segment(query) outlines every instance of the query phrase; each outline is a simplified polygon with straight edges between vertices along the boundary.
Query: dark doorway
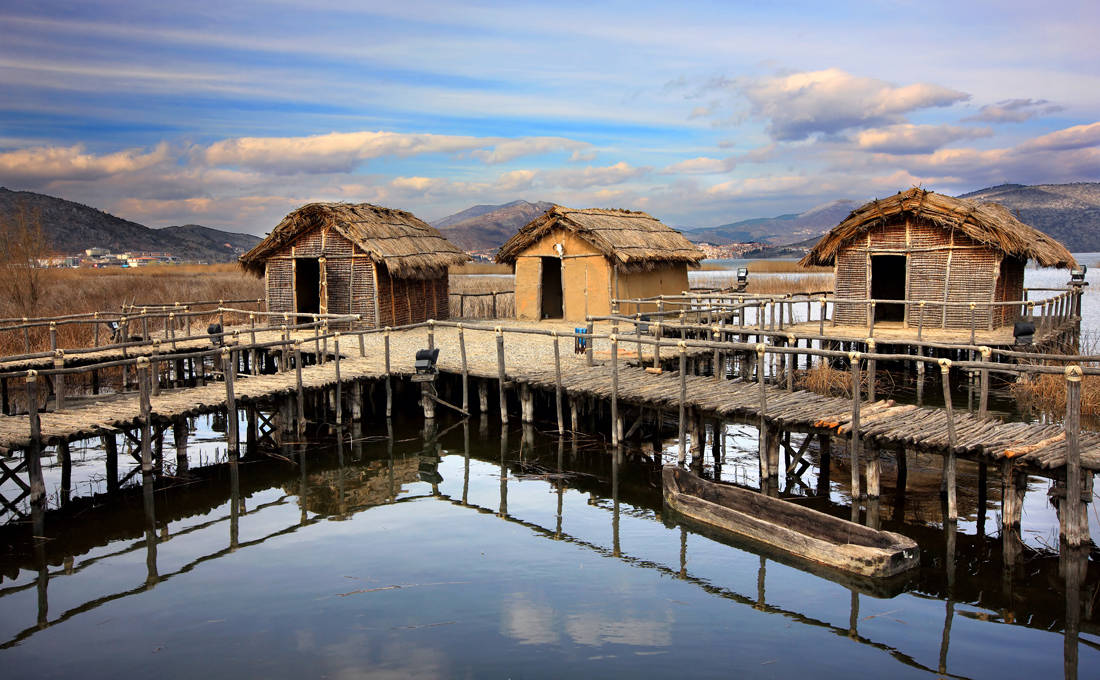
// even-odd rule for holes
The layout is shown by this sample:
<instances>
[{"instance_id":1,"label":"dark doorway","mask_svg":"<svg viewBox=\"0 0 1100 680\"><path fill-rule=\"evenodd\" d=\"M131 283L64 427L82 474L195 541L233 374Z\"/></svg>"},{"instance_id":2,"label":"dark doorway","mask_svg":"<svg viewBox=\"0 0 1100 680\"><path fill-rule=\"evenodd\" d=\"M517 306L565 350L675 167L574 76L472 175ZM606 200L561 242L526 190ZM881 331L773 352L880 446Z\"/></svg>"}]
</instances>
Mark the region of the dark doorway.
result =
<instances>
[{"instance_id":1,"label":"dark doorway","mask_svg":"<svg viewBox=\"0 0 1100 680\"><path fill-rule=\"evenodd\" d=\"M296 266L295 275L295 310L301 314L315 314L320 312L320 264L317 258L299 258L294 261ZM298 323L306 323L312 319L299 318Z\"/></svg>"},{"instance_id":2,"label":"dark doorway","mask_svg":"<svg viewBox=\"0 0 1100 680\"><path fill-rule=\"evenodd\" d=\"M901 304L892 304L880 302L884 300L905 300L906 292L906 255L872 255L871 260L871 298L880 301L876 304L875 313L875 322L903 322L905 317L905 306Z\"/></svg>"},{"instance_id":3,"label":"dark doorway","mask_svg":"<svg viewBox=\"0 0 1100 680\"><path fill-rule=\"evenodd\" d=\"M542 301L541 318L563 318L563 294L561 268L561 259L554 257L541 257L541 289Z\"/></svg>"}]
</instances>

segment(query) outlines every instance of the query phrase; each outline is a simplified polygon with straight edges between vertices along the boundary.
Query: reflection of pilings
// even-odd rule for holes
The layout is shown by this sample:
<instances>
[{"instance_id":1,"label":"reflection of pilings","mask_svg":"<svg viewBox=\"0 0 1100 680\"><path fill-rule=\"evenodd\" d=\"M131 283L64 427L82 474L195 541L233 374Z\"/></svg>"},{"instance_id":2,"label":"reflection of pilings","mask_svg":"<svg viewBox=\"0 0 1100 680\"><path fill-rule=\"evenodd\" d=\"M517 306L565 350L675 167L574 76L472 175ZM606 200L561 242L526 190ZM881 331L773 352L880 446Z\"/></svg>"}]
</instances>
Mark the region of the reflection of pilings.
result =
<instances>
[{"instance_id":1,"label":"reflection of pilings","mask_svg":"<svg viewBox=\"0 0 1100 680\"><path fill-rule=\"evenodd\" d=\"M562 533L563 525L563 499L565 483L561 475L563 468L564 446L564 433L559 431L557 455L557 471L560 477L555 481L557 500L556 517L555 538L560 538ZM463 500L464 504L466 500L464 494Z\"/></svg>"},{"instance_id":2,"label":"reflection of pilings","mask_svg":"<svg viewBox=\"0 0 1100 680\"><path fill-rule=\"evenodd\" d=\"M469 420L464 418L463 423L463 445L464 467L462 498L462 504L467 503L468 497L470 470L470 443Z\"/></svg>"},{"instance_id":3,"label":"reflection of pilings","mask_svg":"<svg viewBox=\"0 0 1100 680\"><path fill-rule=\"evenodd\" d=\"M154 498L153 477L152 473L143 473L142 477L143 499L143 505L145 521L145 534L147 574L145 588L150 590L159 580L157 569L157 542Z\"/></svg>"},{"instance_id":4,"label":"reflection of pilings","mask_svg":"<svg viewBox=\"0 0 1100 680\"><path fill-rule=\"evenodd\" d=\"M47 560L45 556L44 519L45 509L43 503L31 503L32 522L34 529L35 553L35 559L38 571L36 582L37 594L37 627L42 630L48 626L48 586L49 576Z\"/></svg>"},{"instance_id":5,"label":"reflection of pilings","mask_svg":"<svg viewBox=\"0 0 1100 680\"><path fill-rule=\"evenodd\" d=\"M757 599L754 609L763 610L766 605L766 558L762 554L759 558L759 563L757 585Z\"/></svg>"},{"instance_id":6,"label":"reflection of pilings","mask_svg":"<svg viewBox=\"0 0 1100 680\"><path fill-rule=\"evenodd\" d=\"M238 547L239 543L239 521L240 505L239 472L237 460L231 459L229 464L230 468L230 549L235 551Z\"/></svg>"},{"instance_id":7,"label":"reflection of pilings","mask_svg":"<svg viewBox=\"0 0 1100 680\"><path fill-rule=\"evenodd\" d=\"M612 498L613 504L612 527L612 550L613 556L617 557L621 556L620 535L619 473L620 461L622 454L621 447L616 447L612 452Z\"/></svg>"},{"instance_id":8,"label":"reflection of pilings","mask_svg":"<svg viewBox=\"0 0 1100 680\"><path fill-rule=\"evenodd\" d=\"M1064 677L1068 680L1075 680L1078 676L1078 654L1081 611L1081 591L1088 567L1088 548L1070 547L1063 541L1060 547L1060 561L1065 580L1066 614L1064 633Z\"/></svg>"},{"instance_id":9,"label":"reflection of pilings","mask_svg":"<svg viewBox=\"0 0 1100 680\"><path fill-rule=\"evenodd\" d=\"M945 621L941 641L938 672L944 675L947 671L947 658L950 640L950 634L954 612L954 591L956 563L955 556L956 537L957 535L955 521L951 519L944 519L944 531L946 542L944 570L947 578L947 590L945 606ZM945 515L949 515L951 511L949 507L945 507Z\"/></svg>"},{"instance_id":10,"label":"reflection of pilings","mask_svg":"<svg viewBox=\"0 0 1100 680\"><path fill-rule=\"evenodd\" d=\"M501 428L500 459L500 499L498 512L498 516L502 517L507 516L507 483L508 471L507 467L506 456L508 449L508 432L507 425Z\"/></svg>"}]
</instances>

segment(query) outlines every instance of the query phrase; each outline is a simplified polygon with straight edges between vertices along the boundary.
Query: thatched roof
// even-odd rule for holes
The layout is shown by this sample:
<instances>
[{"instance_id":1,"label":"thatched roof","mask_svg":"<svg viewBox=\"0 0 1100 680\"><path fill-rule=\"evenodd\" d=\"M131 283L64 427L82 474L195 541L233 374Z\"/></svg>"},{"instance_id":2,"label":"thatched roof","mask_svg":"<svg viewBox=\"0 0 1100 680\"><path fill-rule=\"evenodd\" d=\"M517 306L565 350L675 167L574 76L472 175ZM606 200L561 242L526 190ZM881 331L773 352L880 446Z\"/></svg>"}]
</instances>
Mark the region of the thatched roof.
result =
<instances>
[{"instance_id":1,"label":"thatched roof","mask_svg":"<svg viewBox=\"0 0 1100 680\"><path fill-rule=\"evenodd\" d=\"M252 273L262 277L266 259L302 234L319 228L330 227L363 249L375 263L385 266L390 274L397 278L425 279L445 275L449 266L469 261L468 255L443 237L441 233L410 213L365 203L310 203L288 214L265 239L240 258L241 265Z\"/></svg>"},{"instance_id":2,"label":"thatched roof","mask_svg":"<svg viewBox=\"0 0 1100 680\"><path fill-rule=\"evenodd\" d=\"M967 236L1004 253L1025 260L1032 259L1042 266L1076 268L1076 262L1070 253L1061 243L1032 227L1019 221L1007 208L995 203L980 203L966 199L954 198L915 187L885 199L872 201L853 211L846 219L824 236L799 263L804 266L832 266L841 247L873 227L886 223L889 219L908 214L946 229L956 229Z\"/></svg>"},{"instance_id":3,"label":"thatched roof","mask_svg":"<svg viewBox=\"0 0 1100 680\"><path fill-rule=\"evenodd\" d=\"M705 255L687 240L681 233L670 228L646 213L626 210L602 209L577 210L556 205L522 228L500 248L496 257L498 262L511 264L525 250L556 228L572 232L584 239L604 255L612 259L625 271L642 271L652 269L663 264L681 262L694 267Z\"/></svg>"}]
</instances>

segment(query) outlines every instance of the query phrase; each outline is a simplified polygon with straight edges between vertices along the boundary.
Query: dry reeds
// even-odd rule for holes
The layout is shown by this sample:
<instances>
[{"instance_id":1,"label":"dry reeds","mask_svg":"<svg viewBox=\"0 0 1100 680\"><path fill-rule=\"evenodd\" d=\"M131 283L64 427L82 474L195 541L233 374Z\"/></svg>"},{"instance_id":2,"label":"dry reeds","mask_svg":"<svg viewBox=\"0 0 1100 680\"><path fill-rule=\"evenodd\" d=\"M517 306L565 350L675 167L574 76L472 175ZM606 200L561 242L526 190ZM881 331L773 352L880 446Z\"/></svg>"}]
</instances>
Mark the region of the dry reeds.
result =
<instances>
[{"instance_id":1,"label":"dry reeds","mask_svg":"<svg viewBox=\"0 0 1100 680\"><path fill-rule=\"evenodd\" d=\"M33 315L43 317L100 311L119 311L124 304L170 304L198 300L263 298L263 281L246 274L233 264L193 265L98 269L57 269L43 270L43 290ZM86 347L94 343L94 327L90 324L65 324L58 326L58 346L63 348ZM0 355L22 354L25 350L23 330L0 332ZM49 348L48 328L30 329L31 351L43 351ZM0 317L11 318L21 315L10 300L0 300ZM192 322L196 329L206 321L199 317ZM101 328L101 344L106 343L106 335Z\"/></svg>"},{"instance_id":2,"label":"dry reeds","mask_svg":"<svg viewBox=\"0 0 1100 680\"><path fill-rule=\"evenodd\" d=\"M1051 374L1041 374L1013 383L1010 388L1012 394L1022 406L1047 413L1059 418L1065 414L1066 404L1066 380L1063 375ZM1100 376L1084 376L1081 383L1081 411L1083 415L1095 416L1100 415Z\"/></svg>"},{"instance_id":3,"label":"dry reeds","mask_svg":"<svg viewBox=\"0 0 1100 680\"><path fill-rule=\"evenodd\" d=\"M513 318L515 314L514 289L514 276L496 276L458 275L452 274L449 279L450 314L452 318Z\"/></svg>"},{"instance_id":4,"label":"dry reeds","mask_svg":"<svg viewBox=\"0 0 1100 680\"><path fill-rule=\"evenodd\" d=\"M810 391L827 396L852 397L852 382L851 371L834 368L826 362L822 362L807 370L798 370L795 375L795 383L798 388ZM869 371L861 371L861 392L865 398L871 385L871 379L875 380L876 392L880 390L881 382L877 376L872 376Z\"/></svg>"},{"instance_id":5,"label":"dry reeds","mask_svg":"<svg viewBox=\"0 0 1100 680\"><path fill-rule=\"evenodd\" d=\"M787 294L810 293L833 290L833 274L828 274L788 275L770 275L750 276L745 293L782 295ZM718 289L724 289L733 290L737 285L736 276L728 277L707 277L693 288Z\"/></svg>"},{"instance_id":6,"label":"dry reeds","mask_svg":"<svg viewBox=\"0 0 1100 680\"><path fill-rule=\"evenodd\" d=\"M449 271L451 276L501 275L512 275L513 271L512 267L506 264L485 262L468 262L461 265L451 267Z\"/></svg>"}]
</instances>

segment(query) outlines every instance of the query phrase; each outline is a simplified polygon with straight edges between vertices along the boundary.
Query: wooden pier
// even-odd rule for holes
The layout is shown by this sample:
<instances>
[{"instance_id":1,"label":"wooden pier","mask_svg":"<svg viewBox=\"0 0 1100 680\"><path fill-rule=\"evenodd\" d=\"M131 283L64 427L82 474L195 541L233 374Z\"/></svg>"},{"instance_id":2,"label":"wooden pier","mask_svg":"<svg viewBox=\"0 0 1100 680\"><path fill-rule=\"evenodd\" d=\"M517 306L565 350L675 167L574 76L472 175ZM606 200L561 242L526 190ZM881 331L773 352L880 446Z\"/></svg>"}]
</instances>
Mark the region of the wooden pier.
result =
<instances>
[{"instance_id":1,"label":"wooden pier","mask_svg":"<svg viewBox=\"0 0 1100 680\"><path fill-rule=\"evenodd\" d=\"M1064 488L1080 488L1082 493L1065 495L1072 507L1066 534L1087 541L1087 517L1080 497L1091 498L1092 478L1100 466L1100 434L1080 432L1078 424L1007 423L980 413L967 413L951 407L951 360L926 356L896 355L730 340L743 336L761 341L769 333L731 328L704 337L678 339L621 331L617 317L608 325L589 324L582 335L566 324L465 325L451 322L429 322L399 329L328 332L328 319L295 330L225 329L225 347L183 347L161 354L159 348L101 362L4 372L4 383L25 385L29 413L0 416L0 449L25 452L23 463L0 469L0 482L26 468L32 501L43 494L37 459L43 446L125 431L140 445L142 470L152 471L151 433L182 416L212 410L227 411L229 447L237 449L240 407L282 399L301 426L306 391L330 391L337 421L359 418L364 385L386 385L386 414L392 411L392 379L414 376L413 359L418 348L441 348L438 369L455 387L448 403L428 383L422 383L424 415L432 419L437 403L467 414L475 410L473 388L477 388L477 411L489 409L489 392L495 392L502 422L509 421L509 400L518 400L521 421L556 420L558 431L576 430L583 411L602 406L591 422L619 446L647 425L660 432L669 411L678 427L679 461L686 464L689 447L696 462L704 452L706 424L730 421L751 423L759 428L760 477L770 487L778 476L780 453L786 448L788 471L805 472L808 436L797 450L779 432L801 432L818 437L826 447L833 436L846 440L855 487L861 497L879 497L879 455L863 456L863 447L872 445L883 451L920 450L942 454L950 520L957 518L955 460L960 456L1000 467L1010 478L1027 472L1051 478ZM851 368L853 385L861 385L861 371L874 371L875 361L908 360L939 367L947 408L895 404L858 391L850 399L794 390L793 375L800 359L805 363L838 362ZM138 390L109 395L65 395L63 376L121 366L133 371ZM984 360L956 362L955 366L987 376L989 371L1064 372L1056 366L1016 366L989 362ZM204 367L191 381L164 381L160 367L187 363ZM51 408L42 409L39 394L42 379L52 379L55 393ZM1075 365L1065 371L1070 386L1083 374L1100 371ZM1011 497L1005 523L1019 522L1018 505ZM554 405L545 417L535 415L538 403ZM569 352L578 338L585 338L584 353ZM1016 484L1006 486L1006 498L1015 493ZM659 368L642 368L639 358ZM866 489L861 489L860 472L866 475ZM633 367L626 352L634 351Z\"/></svg>"}]
</instances>

